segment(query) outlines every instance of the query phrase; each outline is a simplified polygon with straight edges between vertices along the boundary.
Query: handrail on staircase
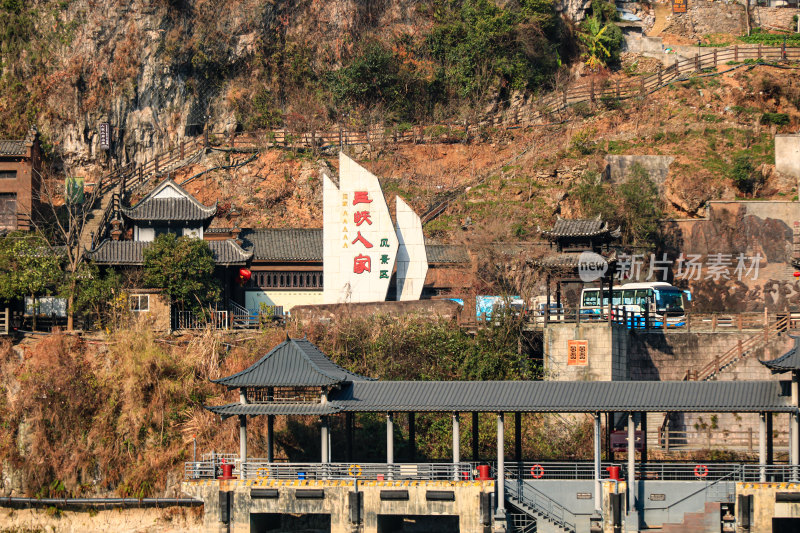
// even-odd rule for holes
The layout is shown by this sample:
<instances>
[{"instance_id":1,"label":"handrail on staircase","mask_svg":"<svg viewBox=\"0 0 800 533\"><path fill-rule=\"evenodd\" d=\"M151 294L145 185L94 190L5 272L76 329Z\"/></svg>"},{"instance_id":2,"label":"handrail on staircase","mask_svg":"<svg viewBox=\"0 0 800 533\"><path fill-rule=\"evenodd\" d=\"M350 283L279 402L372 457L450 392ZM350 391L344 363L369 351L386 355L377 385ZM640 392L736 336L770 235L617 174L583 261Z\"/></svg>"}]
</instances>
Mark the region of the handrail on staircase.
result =
<instances>
[{"instance_id":1,"label":"handrail on staircase","mask_svg":"<svg viewBox=\"0 0 800 533\"><path fill-rule=\"evenodd\" d=\"M764 330L738 343L720 356L716 356L713 360L696 370L688 369L684 375L683 380L704 381L721 371L721 369L741 358L747 357L752 350L762 342L769 342L775 333L780 333L785 331L789 328L791 315L787 313L778 317L772 324L765 326Z\"/></svg>"},{"instance_id":2,"label":"handrail on staircase","mask_svg":"<svg viewBox=\"0 0 800 533\"><path fill-rule=\"evenodd\" d=\"M577 531L577 517L571 511L537 489L530 484L525 482L522 478L518 478L516 485L516 497L522 505L529 506L547 520L561 527L570 531ZM534 493L534 499L529 498L525 493L526 489ZM514 484L512 483L506 485L512 492L514 489ZM543 500L544 504L539 502Z\"/></svg>"}]
</instances>

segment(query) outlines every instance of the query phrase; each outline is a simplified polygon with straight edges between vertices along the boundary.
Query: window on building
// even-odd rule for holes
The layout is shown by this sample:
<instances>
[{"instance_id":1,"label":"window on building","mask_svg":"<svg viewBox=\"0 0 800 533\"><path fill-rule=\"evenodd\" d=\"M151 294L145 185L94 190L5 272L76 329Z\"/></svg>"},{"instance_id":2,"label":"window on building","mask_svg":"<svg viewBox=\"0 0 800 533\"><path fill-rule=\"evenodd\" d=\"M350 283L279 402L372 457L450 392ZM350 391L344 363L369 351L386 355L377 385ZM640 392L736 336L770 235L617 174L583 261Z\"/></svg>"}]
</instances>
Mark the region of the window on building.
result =
<instances>
[{"instance_id":1,"label":"window on building","mask_svg":"<svg viewBox=\"0 0 800 533\"><path fill-rule=\"evenodd\" d=\"M133 312L149 312L149 295L130 295L129 300L130 310Z\"/></svg>"},{"instance_id":2,"label":"window on building","mask_svg":"<svg viewBox=\"0 0 800 533\"><path fill-rule=\"evenodd\" d=\"M15 170L0 170L0 179L16 179L17 177L17 171Z\"/></svg>"}]
</instances>

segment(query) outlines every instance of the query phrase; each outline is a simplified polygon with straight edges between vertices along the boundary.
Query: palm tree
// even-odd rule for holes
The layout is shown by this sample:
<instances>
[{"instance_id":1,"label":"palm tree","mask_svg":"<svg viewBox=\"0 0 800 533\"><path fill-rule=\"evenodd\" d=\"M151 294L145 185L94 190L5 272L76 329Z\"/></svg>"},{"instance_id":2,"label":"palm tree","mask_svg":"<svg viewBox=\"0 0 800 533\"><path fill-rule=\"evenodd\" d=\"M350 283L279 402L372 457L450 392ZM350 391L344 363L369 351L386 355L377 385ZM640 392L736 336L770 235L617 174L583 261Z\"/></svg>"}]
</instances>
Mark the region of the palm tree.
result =
<instances>
[{"instance_id":1,"label":"palm tree","mask_svg":"<svg viewBox=\"0 0 800 533\"><path fill-rule=\"evenodd\" d=\"M608 47L612 42L611 37L606 33L608 29L608 24L602 25L598 17L594 16L586 19L583 25L583 30L578 34L578 38L586 48L586 50L583 55L586 59L585 63L588 68L592 70L598 69L606 66L606 60L611 57L611 53Z\"/></svg>"}]
</instances>

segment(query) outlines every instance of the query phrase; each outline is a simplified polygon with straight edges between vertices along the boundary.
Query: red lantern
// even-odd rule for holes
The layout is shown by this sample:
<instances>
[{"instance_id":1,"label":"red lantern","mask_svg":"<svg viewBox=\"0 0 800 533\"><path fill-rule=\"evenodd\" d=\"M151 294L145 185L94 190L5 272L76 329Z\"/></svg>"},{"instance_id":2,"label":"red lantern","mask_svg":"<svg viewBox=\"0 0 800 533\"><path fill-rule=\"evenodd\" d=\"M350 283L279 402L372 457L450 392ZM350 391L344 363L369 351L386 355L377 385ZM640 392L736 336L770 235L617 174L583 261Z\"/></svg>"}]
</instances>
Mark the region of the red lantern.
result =
<instances>
[{"instance_id":1,"label":"red lantern","mask_svg":"<svg viewBox=\"0 0 800 533\"><path fill-rule=\"evenodd\" d=\"M250 280L252 275L250 270L245 268L241 268L239 271L239 276L238 281L240 285L244 285L245 284Z\"/></svg>"},{"instance_id":2,"label":"red lantern","mask_svg":"<svg viewBox=\"0 0 800 533\"><path fill-rule=\"evenodd\" d=\"M796 278L800 277L800 271L795 271L793 275Z\"/></svg>"}]
</instances>

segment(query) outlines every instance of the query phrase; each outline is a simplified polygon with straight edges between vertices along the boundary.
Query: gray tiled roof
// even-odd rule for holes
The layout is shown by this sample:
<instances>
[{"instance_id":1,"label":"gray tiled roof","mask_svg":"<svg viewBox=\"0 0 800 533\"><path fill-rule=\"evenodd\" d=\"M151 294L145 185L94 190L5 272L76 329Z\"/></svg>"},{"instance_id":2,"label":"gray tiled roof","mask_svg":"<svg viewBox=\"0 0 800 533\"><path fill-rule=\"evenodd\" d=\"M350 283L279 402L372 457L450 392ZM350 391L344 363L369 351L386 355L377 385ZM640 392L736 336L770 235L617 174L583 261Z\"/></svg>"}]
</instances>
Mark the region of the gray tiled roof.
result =
<instances>
[{"instance_id":1,"label":"gray tiled roof","mask_svg":"<svg viewBox=\"0 0 800 533\"><path fill-rule=\"evenodd\" d=\"M335 364L312 343L306 339L288 339L272 350L258 361L246 369L230 376L212 381L232 388L237 387L300 386L329 386L350 381L358 381L370 379L350 372Z\"/></svg>"},{"instance_id":2,"label":"gray tiled roof","mask_svg":"<svg viewBox=\"0 0 800 533\"><path fill-rule=\"evenodd\" d=\"M99 264L118 265L143 265L143 251L150 242L104 240L96 249L88 252L88 256L95 262ZM252 253L243 249L232 239L214 241L206 241L211 249L215 262L220 265L243 265L250 259Z\"/></svg>"},{"instance_id":3,"label":"gray tiled roof","mask_svg":"<svg viewBox=\"0 0 800 533\"><path fill-rule=\"evenodd\" d=\"M431 244L426 246L426 251L428 259L428 263L470 263L470 259L465 246L455 245L435 245Z\"/></svg>"},{"instance_id":4,"label":"gray tiled roof","mask_svg":"<svg viewBox=\"0 0 800 533\"><path fill-rule=\"evenodd\" d=\"M768 361L759 361L764 365L770 369L774 373L783 373L794 370L800 370L800 336L790 336L794 339L795 343L791 350L776 359Z\"/></svg>"},{"instance_id":5,"label":"gray tiled roof","mask_svg":"<svg viewBox=\"0 0 800 533\"><path fill-rule=\"evenodd\" d=\"M190 198L145 198L132 208L121 208L122 214L130 219L138 221L203 221L213 217L216 212L216 206L205 206Z\"/></svg>"},{"instance_id":6,"label":"gray tiled roof","mask_svg":"<svg viewBox=\"0 0 800 533\"><path fill-rule=\"evenodd\" d=\"M347 411L374 412L397 411L444 412L449 411L514 412L587 412L602 411L635 412L643 411L658 412L672 411L685 412L791 412L795 410L788 397L783 395L781 383L772 381L692 382L685 381L661 382L650 381L600 382L513 381L497 382L376 381L372 382L355 382L330 396L330 401Z\"/></svg>"},{"instance_id":7,"label":"gray tiled roof","mask_svg":"<svg viewBox=\"0 0 800 533\"><path fill-rule=\"evenodd\" d=\"M551 230L542 231L542 235L547 238L554 239L564 237L590 237L610 234L607 223L599 219L563 219L559 217Z\"/></svg>"},{"instance_id":8,"label":"gray tiled roof","mask_svg":"<svg viewBox=\"0 0 800 533\"><path fill-rule=\"evenodd\" d=\"M244 265L252 256L252 252L245 250L241 247L232 239L225 239L227 240L206 241L212 252L216 263L222 265Z\"/></svg>"},{"instance_id":9,"label":"gray tiled roof","mask_svg":"<svg viewBox=\"0 0 800 533\"><path fill-rule=\"evenodd\" d=\"M124 265L141 265L143 261L143 251L145 246L150 244L146 242L130 241L121 241L105 240L97 246L98 247L86 253L97 264Z\"/></svg>"},{"instance_id":10,"label":"gray tiled roof","mask_svg":"<svg viewBox=\"0 0 800 533\"><path fill-rule=\"evenodd\" d=\"M26 154L28 147L28 142L24 140L0 140L0 155L7 156L20 156Z\"/></svg>"},{"instance_id":11,"label":"gray tiled roof","mask_svg":"<svg viewBox=\"0 0 800 533\"><path fill-rule=\"evenodd\" d=\"M287 229L244 229L240 235L246 248L252 249L255 260L268 261L306 261L321 262L323 251L323 233L321 229L285 228Z\"/></svg>"},{"instance_id":12,"label":"gray tiled roof","mask_svg":"<svg viewBox=\"0 0 800 533\"><path fill-rule=\"evenodd\" d=\"M209 410L216 414L221 415L223 419L235 415L315 415L320 416L334 414L342 410L340 407L331 404L309 403L287 403L277 402L275 403L255 403L245 404L235 403L218 406L204 406Z\"/></svg>"},{"instance_id":13,"label":"gray tiled roof","mask_svg":"<svg viewBox=\"0 0 800 533\"><path fill-rule=\"evenodd\" d=\"M244 242L244 247L253 251L254 259L260 261L296 261L323 262L323 229L295 228L277 228L275 229L243 229L240 236ZM429 263L470 263L466 247L458 245L427 245L426 250Z\"/></svg>"}]
</instances>

